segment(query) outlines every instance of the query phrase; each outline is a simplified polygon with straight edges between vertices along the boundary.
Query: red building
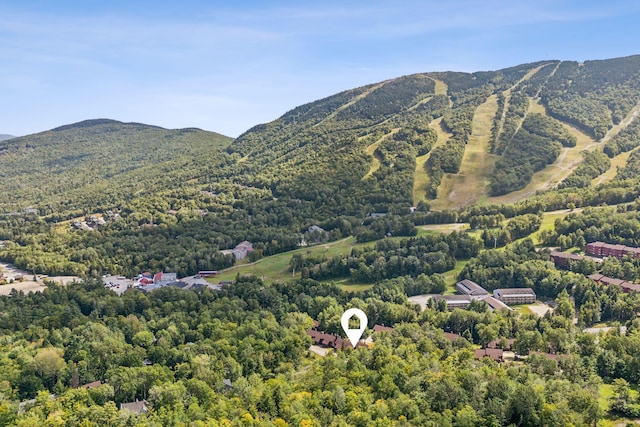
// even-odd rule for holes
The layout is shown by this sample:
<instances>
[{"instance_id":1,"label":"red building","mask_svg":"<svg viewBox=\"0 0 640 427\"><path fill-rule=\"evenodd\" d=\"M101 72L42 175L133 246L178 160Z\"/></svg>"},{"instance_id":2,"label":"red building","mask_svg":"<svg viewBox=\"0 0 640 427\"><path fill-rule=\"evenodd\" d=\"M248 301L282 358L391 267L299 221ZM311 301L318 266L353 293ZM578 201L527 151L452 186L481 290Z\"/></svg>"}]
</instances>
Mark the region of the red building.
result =
<instances>
[{"instance_id":1,"label":"red building","mask_svg":"<svg viewBox=\"0 0 640 427\"><path fill-rule=\"evenodd\" d=\"M611 244L603 242L598 241L596 242L588 243L586 246L586 254L602 257L608 257L608 256L620 258L626 255L634 256L635 257L640 256L640 248L632 247L627 246L619 244Z\"/></svg>"},{"instance_id":2,"label":"red building","mask_svg":"<svg viewBox=\"0 0 640 427\"><path fill-rule=\"evenodd\" d=\"M557 251L552 251L549 256L556 266L569 267L570 261L577 261L582 258L578 255L570 253Z\"/></svg>"}]
</instances>

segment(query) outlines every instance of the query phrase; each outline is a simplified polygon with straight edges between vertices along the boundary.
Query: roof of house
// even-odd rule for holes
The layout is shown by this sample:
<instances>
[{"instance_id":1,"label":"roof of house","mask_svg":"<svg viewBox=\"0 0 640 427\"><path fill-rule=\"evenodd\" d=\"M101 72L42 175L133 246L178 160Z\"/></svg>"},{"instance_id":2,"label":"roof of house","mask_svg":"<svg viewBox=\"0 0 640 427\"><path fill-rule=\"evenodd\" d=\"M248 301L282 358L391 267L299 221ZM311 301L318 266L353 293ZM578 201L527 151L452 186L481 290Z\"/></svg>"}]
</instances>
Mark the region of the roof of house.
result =
<instances>
[{"instance_id":1,"label":"roof of house","mask_svg":"<svg viewBox=\"0 0 640 427\"><path fill-rule=\"evenodd\" d=\"M486 290L476 283L467 279L459 281L456 285L462 287L462 291L469 295L484 295L489 293Z\"/></svg>"},{"instance_id":2,"label":"roof of house","mask_svg":"<svg viewBox=\"0 0 640 427\"><path fill-rule=\"evenodd\" d=\"M481 359L485 357L488 357L495 361L503 361L503 349L484 348L486 349L479 349L474 351L474 355L476 359Z\"/></svg>"},{"instance_id":3,"label":"roof of house","mask_svg":"<svg viewBox=\"0 0 640 427\"><path fill-rule=\"evenodd\" d=\"M120 410L126 410L138 415L142 413L148 412L148 402L145 400L140 401L136 400L135 402L120 403Z\"/></svg>"},{"instance_id":4,"label":"roof of house","mask_svg":"<svg viewBox=\"0 0 640 427\"><path fill-rule=\"evenodd\" d=\"M487 297L482 300L486 302L490 309L495 310L508 309L506 310L512 311L513 309L509 307L509 306L498 300L490 296Z\"/></svg>"},{"instance_id":5,"label":"roof of house","mask_svg":"<svg viewBox=\"0 0 640 427\"><path fill-rule=\"evenodd\" d=\"M511 349L515 341L516 340L512 338L506 340L506 346L502 347L502 340L501 338L497 338L488 343L486 347L489 348L495 349L496 348Z\"/></svg>"},{"instance_id":6,"label":"roof of house","mask_svg":"<svg viewBox=\"0 0 640 427\"><path fill-rule=\"evenodd\" d=\"M376 324L373 328L373 332L390 332L394 330L392 329L394 328L381 325Z\"/></svg>"},{"instance_id":7,"label":"roof of house","mask_svg":"<svg viewBox=\"0 0 640 427\"><path fill-rule=\"evenodd\" d=\"M455 294L457 295L438 295L440 296L433 298L437 300L442 299L443 299L448 302L463 301L470 301L470 299L468 295L459 295Z\"/></svg>"},{"instance_id":8,"label":"roof of house","mask_svg":"<svg viewBox=\"0 0 640 427\"><path fill-rule=\"evenodd\" d=\"M564 252L556 251L552 251L549 255L553 258L569 259L574 260L580 260L581 256L576 254Z\"/></svg>"},{"instance_id":9,"label":"roof of house","mask_svg":"<svg viewBox=\"0 0 640 427\"><path fill-rule=\"evenodd\" d=\"M452 341L457 340L455 339L461 338L461 335L449 332L444 332L444 337L449 340Z\"/></svg>"},{"instance_id":10,"label":"roof of house","mask_svg":"<svg viewBox=\"0 0 640 427\"><path fill-rule=\"evenodd\" d=\"M603 277L599 279L599 282L604 284L611 285L620 285L626 282L622 279L612 278L611 277L603 276Z\"/></svg>"},{"instance_id":11,"label":"roof of house","mask_svg":"<svg viewBox=\"0 0 640 427\"><path fill-rule=\"evenodd\" d=\"M235 248L238 249L246 248L247 249L251 249L253 248L253 244L250 242L245 240L245 241L240 242Z\"/></svg>"},{"instance_id":12,"label":"roof of house","mask_svg":"<svg viewBox=\"0 0 640 427\"><path fill-rule=\"evenodd\" d=\"M623 283L619 285L625 290L631 291L638 292L640 293L640 285L627 282L623 282Z\"/></svg>"},{"instance_id":13,"label":"roof of house","mask_svg":"<svg viewBox=\"0 0 640 427\"><path fill-rule=\"evenodd\" d=\"M99 387L101 384L102 386L102 381L100 380L86 384L82 385L78 388L87 389L91 389Z\"/></svg>"}]
</instances>

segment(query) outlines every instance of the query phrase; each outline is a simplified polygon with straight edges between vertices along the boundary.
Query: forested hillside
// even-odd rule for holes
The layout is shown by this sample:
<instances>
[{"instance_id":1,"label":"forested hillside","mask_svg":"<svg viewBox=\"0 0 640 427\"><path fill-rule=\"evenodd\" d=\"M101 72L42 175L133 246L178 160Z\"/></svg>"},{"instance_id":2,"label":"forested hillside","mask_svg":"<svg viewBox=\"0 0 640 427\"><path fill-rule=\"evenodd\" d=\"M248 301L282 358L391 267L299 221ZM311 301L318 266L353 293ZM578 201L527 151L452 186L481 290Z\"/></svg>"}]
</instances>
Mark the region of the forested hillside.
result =
<instances>
[{"instance_id":1,"label":"forested hillside","mask_svg":"<svg viewBox=\"0 0 640 427\"><path fill-rule=\"evenodd\" d=\"M134 194L142 192L152 193L169 188L200 174L199 167L201 161L211 159L231 142L231 138L197 129L166 130L158 127L132 123L123 123L110 120L91 120L64 126L49 131L0 142L0 178L3 182L0 200L0 211L7 213L18 211L29 205L37 208L42 215L67 213L72 211L83 212L131 199Z\"/></svg>"},{"instance_id":2,"label":"forested hillside","mask_svg":"<svg viewBox=\"0 0 640 427\"><path fill-rule=\"evenodd\" d=\"M620 177L631 178L637 156L630 155L640 144L637 106L640 98L640 56L608 60L583 62L545 61L494 71L472 73L446 72L415 74L353 89L296 108L272 122L256 126L234 141L215 133L192 129L168 130L145 125L104 120L92 120L0 143L0 213L0 239L10 242L0 250L0 257L27 269L53 273L135 272L140 269L167 268L186 274L202 269L226 267L229 261L215 253L248 239L256 244L254 258L296 248L309 225L320 225L335 238L351 235L406 235L407 224L436 221L437 213L425 217L426 211L461 207L472 203L493 204L516 201L553 188L586 188L612 180L619 169ZM406 216L414 205L419 215L375 229L358 230L370 213ZM73 229L70 224L94 216L110 219L94 233Z\"/></svg>"}]
</instances>

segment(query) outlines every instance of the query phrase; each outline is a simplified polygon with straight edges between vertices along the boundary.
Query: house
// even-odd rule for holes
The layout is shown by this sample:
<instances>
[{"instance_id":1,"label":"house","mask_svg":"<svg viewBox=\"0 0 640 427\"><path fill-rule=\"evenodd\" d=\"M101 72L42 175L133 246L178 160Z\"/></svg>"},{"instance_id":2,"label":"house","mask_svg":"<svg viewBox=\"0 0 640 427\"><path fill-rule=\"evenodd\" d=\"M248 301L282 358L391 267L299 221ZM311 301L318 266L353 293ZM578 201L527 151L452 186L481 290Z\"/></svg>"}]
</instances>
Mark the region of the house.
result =
<instances>
[{"instance_id":1,"label":"house","mask_svg":"<svg viewBox=\"0 0 640 427\"><path fill-rule=\"evenodd\" d=\"M571 262L578 262L581 258L579 255L565 252L555 251L550 252L550 257L556 266L568 268Z\"/></svg>"},{"instance_id":2,"label":"house","mask_svg":"<svg viewBox=\"0 0 640 427\"><path fill-rule=\"evenodd\" d=\"M78 388L87 390L96 388L102 385L102 381L98 380L87 384L82 385Z\"/></svg>"},{"instance_id":3,"label":"house","mask_svg":"<svg viewBox=\"0 0 640 427\"><path fill-rule=\"evenodd\" d=\"M341 350L345 348L354 348L348 339L344 339L337 335L326 333L317 329L320 325L318 322L314 321L314 326L305 332L313 340L313 344L324 347L332 348L336 350ZM361 341L356 344L356 348L366 347L366 344Z\"/></svg>"},{"instance_id":4,"label":"house","mask_svg":"<svg viewBox=\"0 0 640 427\"><path fill-rule=\"evenodd\" d=\"M570 269L571 263L579 261L585 259L592 261L596 263L601 263L603 260L599 258L594 258L590 256L584 256L576 254L558 251L553 251L549 254L551 259L557 267L562 267Z\"/></svg>"},{"instance_id":5,"label":"house","mask_svg":"<svg viewBox=\"0 0 640 427\"><path fill-rule=\"evenodd\" d=\"M153 277L153 283L168 282L170 282L177 281L177 273L169 273L157 272Z\"/></svg>"},{"instance_id":6,"label":"house","mask_svg":"<svg viewBox=\"0 0 640 427\"><path fill-rule=\"evenodd\" d=\"M381 325L375 324L373 328L373 332L375 333L380 332L391 332L393 331L393 327L388 327Z\"/></svg>"},{"instance_id":7,"label":"house","mask_svg":"<svg viewBox=\"0 0 640 427\"><path fill-rule=\"evenodd\" d=\"M376 218L381 218L386 216L387 215L386 213L382 213L374 212L369 214L370 217L375 219Z\"/></svg>"},{"instance_id":8,"label":"house","mask_svg":"<svg viewBox=\"0 0 640 427\"><path fill-rule=\"evenodd\" d=\"M486 348L496 349L500 348L506 351L511 351L515 342L515 339L507 339L505 343L502 342L502 339L498 338L496 338L487 344Z\"/></svg>"},{"instance_id":9,"label":"house","mask_svg":"<svg viewBox=\"0 0 640 427\"><path fill-rule=\"evenodd\" d=\"M219 274L218 271L214 270L202 270L197 272L200 277L206 278L215 276Z\"/></svg>"},{"instance_id":10,"label":"house","mask_svg":"<svg viewBox=\"0 0 640 427\"><path fill-rule=\"evenodd\" d=\"M456 288L460 293L464 295L468 295L472 299L482 299L488 295L487 291L476 283L467 279L465 279L456 283Z\"/></svg>"},{"instance_id":11,"label":"house","mask_svg":"<svg viewBox=\"0 0 640 427\"><path fill-rule=\"evenodd\" d=\"M140 401L136 399L136 401L134 402L120 403L120 410L128 411L136 415L139 415L143 413L147 413L149 410L148 406L148 402L145 400Z\"/></svg>"},{"instance_id":12,"label":"house","mask_svg":"<svg viewBox=\"0 0 640 427\"><path fill-rule=\"evenodd\" d=\"M316 225L311 225L307 230L306 236L308 241L319 243L322 242L327 242L329 239L329 233L322 228Z\"/></svg>"},{"instance_id":13,"label":"house","mask_svg":"<svg viewBox=\"0 0 640 427\"><path fill-rule=\"evenodd\" d=\"M460 334L457 334L449 332L444 332L444 338L450 341L454 341L460 338L462 338Z\"/></svg>"},{"instance_id":14,"label":"house","mask_svg":"<svg viewBox=\"0 0 640 427\"><path fill-rule=\"evenodd\" d=\"M247 241L243 241L237 245L236 246L232 251L233 254L237 261L245 258L249 253L253 252L253 246L251 242Z\"/></svg>"},{"instance_id":15,"label":"house","mask_svg":"<svg viewBox=\"0 0 640 427\"><path fill-rule=\"evenodd\" d=\"M503 289L495 289L493 292L493 297L502 302L509 305L526 304L530 304L535 303L537 297L534 291L530 288L507 288Z\"/></svg>"},{"instance_id":16,"label":"house","mask_svg":"<svg viewBox=\"0 0 640 427\"><path fill-rule=\"evenodd\" d=\"M632 256L632 257L636 257L640 256L640 248L632 247L625 246L625 247L623 250L623 255Z\"/></svg>"},{"instance_id":17,"label":"house","mask_svg":"<svg viewBox=\"0 0 640 427\"><path fill-rule=\"evenodd\" d=\"M479 349L474 351L474 357L479 360L483 359L484 357L488 357L492 360L496 362L504 362L503 353L504 353L503 349L486 348L484 349Z\"/></svg>"}]
</instances>

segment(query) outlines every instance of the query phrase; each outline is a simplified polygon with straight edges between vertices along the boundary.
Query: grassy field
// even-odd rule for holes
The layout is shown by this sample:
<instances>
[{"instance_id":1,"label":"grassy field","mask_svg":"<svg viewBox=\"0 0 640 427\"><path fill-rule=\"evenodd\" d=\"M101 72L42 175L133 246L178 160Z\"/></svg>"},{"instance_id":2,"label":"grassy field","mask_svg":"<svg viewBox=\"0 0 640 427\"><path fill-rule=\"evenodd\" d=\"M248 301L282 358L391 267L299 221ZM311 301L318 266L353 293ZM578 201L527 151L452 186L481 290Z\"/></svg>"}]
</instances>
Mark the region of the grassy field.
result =
<instances>
[{"instance_id":1,"label":"grassy field","mask_svg":"<svg viewBox=\"0 0 640 427\"><path fill-rule=\"evenodd\" d=\"M241 260L234 266L223 271L218 275L208 280L212 283L217 283L221 281L231 281L236 279L237 275L254 275L261 278L268 283L287 280L300 277L299 271L294 275L289 269L290 260L294 254L311 255L322 255L330 257L349 254L354 247L366 247L373 246L377 242L356 243L354 237L349 237L330 243L307 247L266 257L250 264L247 260ZM467 228L469 224L437 224L435 225L427 225L418 227L418 235L424 235L434 233L449 233ZM358 292L371 288L372 284L351 282L349 278L327 280L326 283L335 283L344 290ZM467 261L459 261L456 265L455 269L445 274L448 284L452 287L455 283L455 278L465 265ZM404 239L407 237L392 237L390 239Z\"/></svg>"},{"instance_id":2,"label":"grassy field","mask_svg":"<svg viewBox=\"0 0 640 427\"><path fill-rule=\"evenodd\" d=\"M372 157L372 164L369 171L367 173L362 179L366 179L374 173L380 168L381 164L379 158L374 154L380 144L388 135L384 135L374 143L370 145L366 148L365 152Z\"/></svg>"},{"instance_id":3,"label":"grassy field","mask_svg":"<svg viewBox=\"0 0 640 427\"><path fill-rule=\"evenodd\" d=\"M598 394L598 400L600 408L605 413L609 407L609 399L614 396L613 386L610 384L603 384L599 387ZM634 425L638 425L640 421L623 418L612 418L606 417L598 423L599 426L608 427L615 427L628 425L627 423ZM631 385L630 390L630 395L632 400L637 399L638 395L637 387Z\"/></svg>"},{"instance_id":4,"label":"grassy field","mask_svg":"<svg viewBox=\"0 0 640 427\"><path fill-rule=\"evenodd\" d=\"M550 231L554 229L554 224L557 219L561 219L567 216L568 214L576 212L580 212L584 209L578 208L571 210L567 209L567 210L554 211L550 212L545 212L542 219L540 229L536 232L531 235L531 237L534 242L534 244L538 245L542 243L540 236L543 231Z\"/></svg>"},{"instance_id":5,"label":"grassy field","mask_svg":"<svg viewBox=\"0 0 640 427\"><path fill-rule=\"evenodd\" d=\"M490 142L493 120L498 108L496 95L492 95L476 109L472 124L472 133L466 146L459 172L454 175L450 175L446 178L452 181L449 194L444 194L450 207L459 207L476 201L486 193L488 184L498 156L490 154Z\"/></svg>"},{"instance_id":6,"label":"grassy field","mask_svg":"<svg viewBox=\"0 0 640 427\"><path fill-rule=\"evenodd\" d=\"M456 262L454 269L447 272L443 274L446 281L447 287L444 293L445 294L449 295L457 293L456 288L455 290L455 285L458 280L457 278L459 274L469 261L467 260L461 260Z\"/></svg>"},{"instance_id":7,"label":"grassy field","mask_svg":"<svg viewBox=\"0 0 640 427\"><path fill-rule=\"evenodd\" d=\"M630 156L633 152L638 150L640 147L636 147L636 148L628 152L622 153L612 159L611 160L611 167L603 174L597 177L592 180L592 185L597 185L602 183L607 182L615 178L618 172L618 169L621 169L625 167Z\"/></svg>"},{"instance_id":8,"label":"grassy field","mask_svg":"<svg viewBox=\"0 0 640 427\"><path fill-rule=\"evenodd\" d=\"M434 79L433 79L435 83L435 88L434 90L436 95L447 95L448 91L448 87L447 84L440 80Z\"/></svg>"},{"instance_id":9,"label":"grassy field","mask_svg":"<svg viewBox=\"0 0 640 427\"><path fill-rule=\"evenodd\" d=\"M372 242L361 244L356 244L354 237L350 237L326 244L307 247L266 257L254 263L241 262L235 266L225 270L219 275L210 280L215 283L219 281L234 280L238 274L243 275L248 274L252 274L262 278L267 282L271 282L290 279L294 276L288 271L291 258L294 254L313 255L323 254L329 257L333 256L346 254L350 253L352 248L357 246L361 247L375 244ZM295 277L300 277L298 272Z\"/></svg>"}]
</instances>

